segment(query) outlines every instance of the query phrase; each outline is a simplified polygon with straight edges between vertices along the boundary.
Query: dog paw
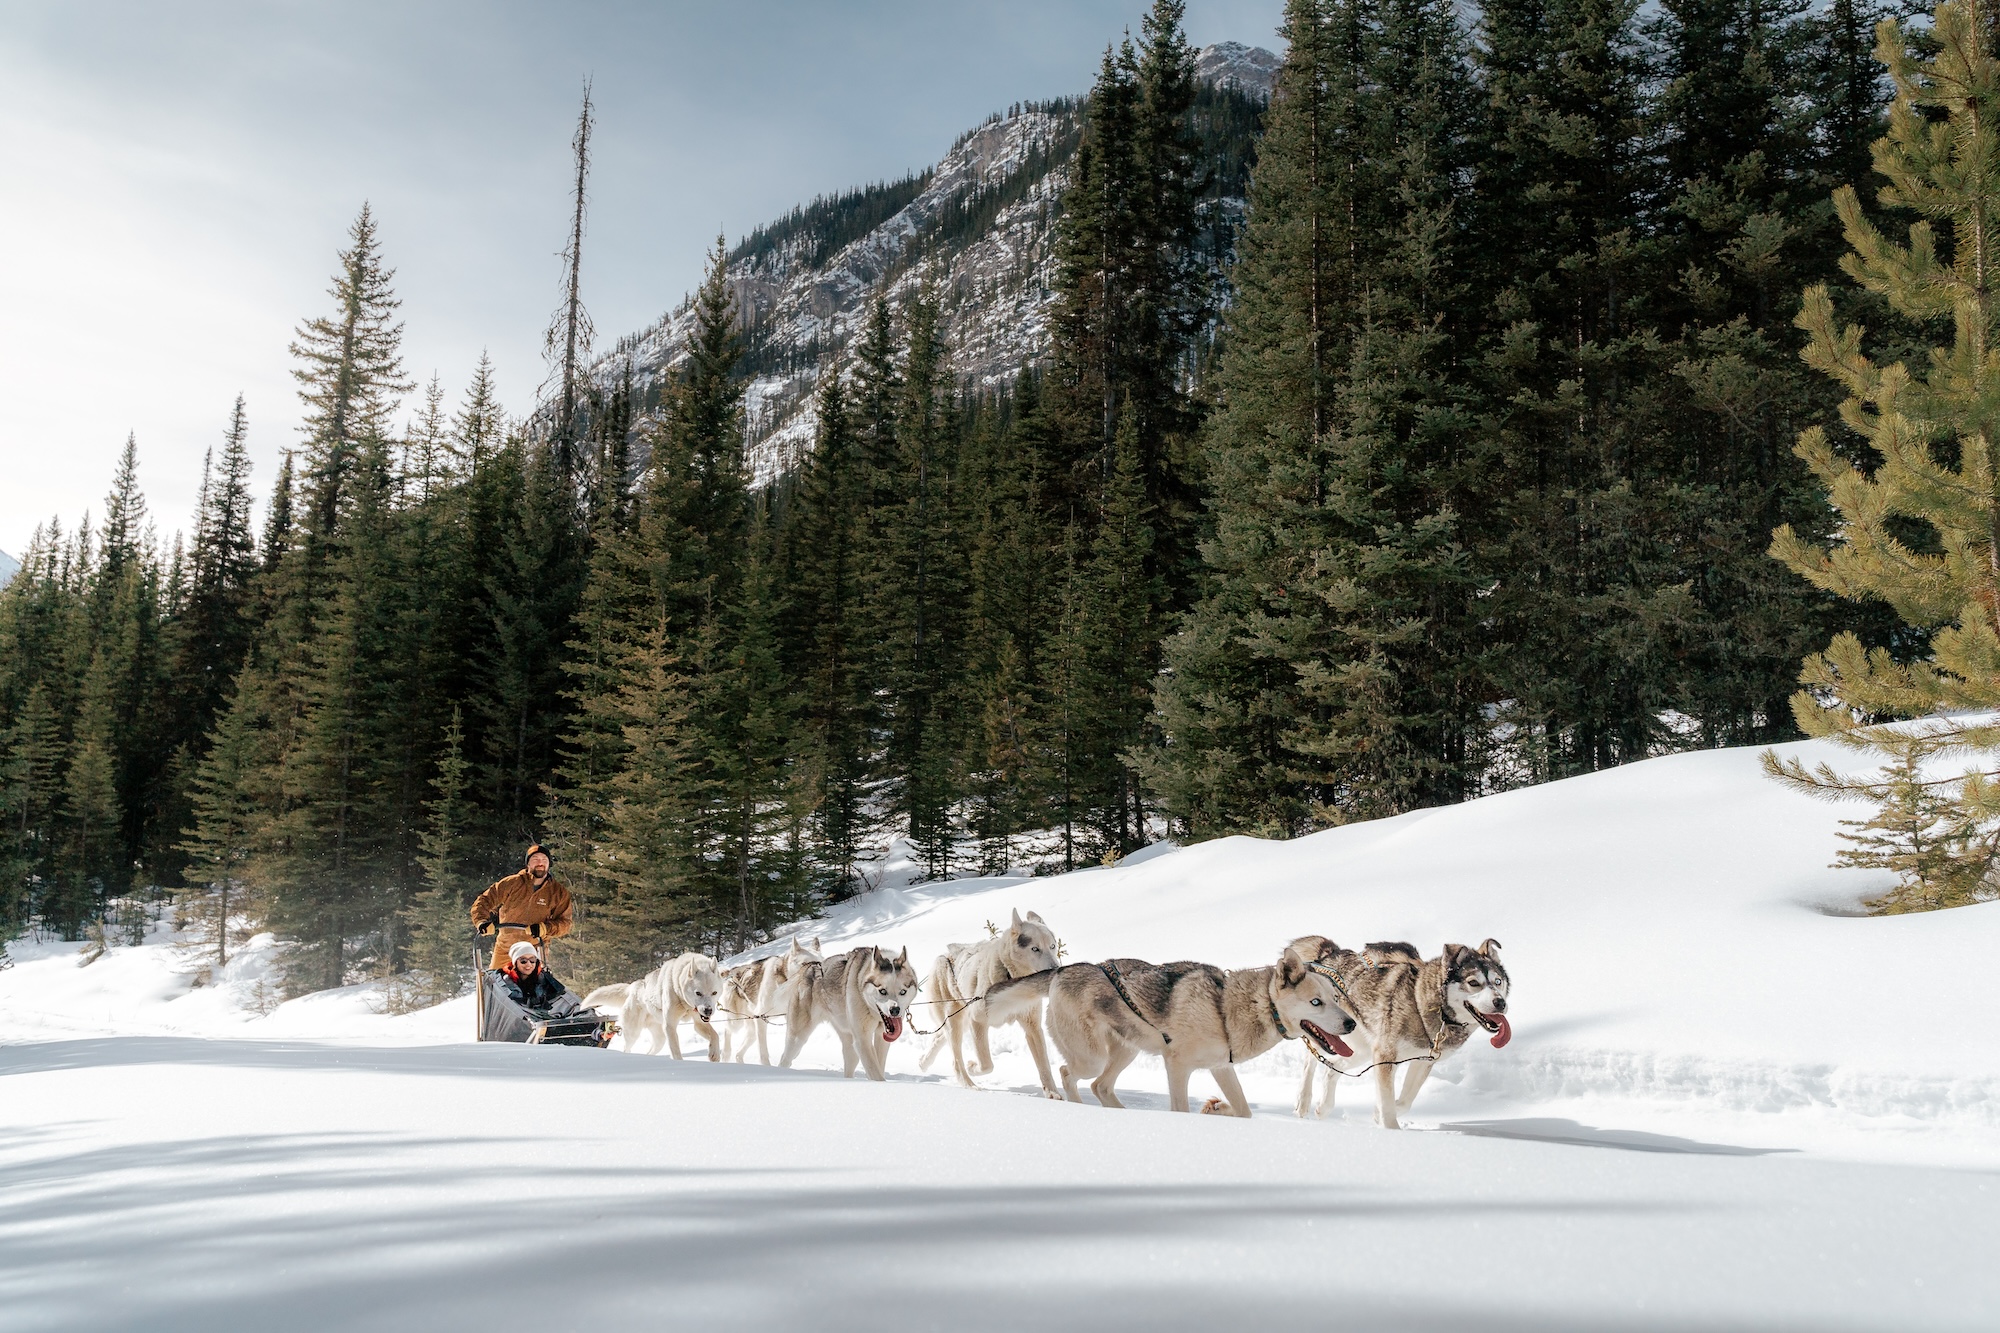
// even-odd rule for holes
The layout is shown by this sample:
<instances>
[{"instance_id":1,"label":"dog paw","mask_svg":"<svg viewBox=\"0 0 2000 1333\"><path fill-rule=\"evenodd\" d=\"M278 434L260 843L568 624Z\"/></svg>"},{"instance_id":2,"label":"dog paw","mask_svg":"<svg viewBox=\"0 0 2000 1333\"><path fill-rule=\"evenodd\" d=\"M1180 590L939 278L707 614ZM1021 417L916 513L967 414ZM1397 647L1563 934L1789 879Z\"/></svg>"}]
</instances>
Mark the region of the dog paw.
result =
<instances>
[{"instance_id":1,"label":"dog paw","mask_svg":"<svg viewBox=\"0 0 2000 1333\"><path fill-rule=\"evenodd\" d=\"M1230 1115L1234 1113L1227 1103L1222 1098L1210 1097L1203 1105L1200 1113L1206 1115Z\"/></svg>"},{"instance_id":2,"label":"dog paw","mask_svg":"<svg viewBox=\"0 0 2000 1333\"><path fill-rule=\"evenodd\" d=\"M1042 1096L1047 1099L1060 1102L1066 1100L1065 1096L1060 1090L1046 1088L1042 1090Z\"/></svg>"}]
</instances>

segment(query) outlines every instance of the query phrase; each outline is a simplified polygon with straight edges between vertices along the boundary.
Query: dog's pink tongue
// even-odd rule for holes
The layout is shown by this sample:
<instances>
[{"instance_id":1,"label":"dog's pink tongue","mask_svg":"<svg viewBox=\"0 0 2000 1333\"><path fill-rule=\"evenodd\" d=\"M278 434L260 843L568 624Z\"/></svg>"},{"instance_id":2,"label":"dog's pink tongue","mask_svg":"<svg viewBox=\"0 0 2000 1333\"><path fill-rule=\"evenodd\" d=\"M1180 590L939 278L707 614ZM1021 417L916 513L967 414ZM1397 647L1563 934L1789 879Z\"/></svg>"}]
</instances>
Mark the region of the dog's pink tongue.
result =
<instances>
[{"instance_id":1,"label":"dog's pink tongue","mask_svg":"<svg viewBox=\"0 0 2000 1333\"><path fill-rule=\"evenodd\" d=\"M1507 1017L1504 1013L1496 1013L1490 1016L1498 1022L1498 1030L1490 1039L1491 1046L1497 1049L1506 1046L1511 1039L1511 1027Z\"/></svg>"},{"instance_id":2,"label":"dog's pink tongue","mask_svg":"<svg viewBox=\"0 0 2000 1333\"><path fill-rule=\"evenodd\" d=\"M884 1016L884 1028L883 1041L888 1042L894 1042L899 1038L903 1029L903 1020L898 1016Z\"/></svg>"},{"instance_id":3,"label":"dog's pink tongue","mask_svg":"<svg viewBox=\"0 0 2000 1333\"><path fill-rule=\"evenodd\" d=\"M1327 1033L1328 1043L1338 1055L1344 1058L1351 1057L1354 1053L1351 1047L1337 1035Z\"/></svg>"}]
</instances>

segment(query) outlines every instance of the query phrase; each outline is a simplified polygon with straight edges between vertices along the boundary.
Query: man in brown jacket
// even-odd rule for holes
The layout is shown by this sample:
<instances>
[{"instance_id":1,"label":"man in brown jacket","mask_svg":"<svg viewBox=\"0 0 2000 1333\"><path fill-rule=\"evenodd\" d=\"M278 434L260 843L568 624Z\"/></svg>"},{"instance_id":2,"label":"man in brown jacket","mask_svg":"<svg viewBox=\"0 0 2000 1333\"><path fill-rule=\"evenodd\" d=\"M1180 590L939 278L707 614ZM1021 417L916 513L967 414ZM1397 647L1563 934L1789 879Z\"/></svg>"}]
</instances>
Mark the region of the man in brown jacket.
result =
<instances>
[{"instance_id":1,"label":"man in brown jacket","mask_svg":"<svg viewBox=\"0 0 2000 1333\"><path fill-rule=\"evenodd\" d=\"M567 888L550 875L551 857L539 842L527 848L526 868L489 886L472 905L471 916L476 929L498 928L498 934L490 964L495 970L507 968L509 949L517 942L530 938L538 943L568 934L572 926L572 900Z\"/></svg>"}]
</instances>

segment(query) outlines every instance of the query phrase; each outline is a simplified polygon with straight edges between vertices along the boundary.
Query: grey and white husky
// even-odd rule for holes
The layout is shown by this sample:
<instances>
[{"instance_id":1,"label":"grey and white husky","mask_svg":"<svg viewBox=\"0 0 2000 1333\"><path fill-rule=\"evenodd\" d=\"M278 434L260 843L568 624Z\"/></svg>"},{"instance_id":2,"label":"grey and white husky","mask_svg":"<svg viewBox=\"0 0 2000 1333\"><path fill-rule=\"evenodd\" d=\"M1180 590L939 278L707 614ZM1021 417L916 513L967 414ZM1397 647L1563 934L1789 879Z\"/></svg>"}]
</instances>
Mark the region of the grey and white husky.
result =
<instances>
[{"instance_id":1,"label":"grey and white husky","mask_svg":"<svg viewBox=\"0 0 2000 1333\"><path fill-rule=\"evenodd\" d=\"M927 1070L948 1044L952 1054L955 1079L963 1086L974 1087L974 1076L990 1073L994 1066L989 1040L990 1025L985 1007L976 1003L1000 982L1046 972L1058 967L1056 935L1033 910L1024 916L1016 908L1007 927L977 944L950 944L935 962L925 986L938 1028L919 1066ZM1013 1020L1022 1028L1046 1095L1059 1097L1048 1059L1038 1004L1015 1014ZM969 1035L974 1058L968 1065L963 1044Z\"/></svg>"},{"instance_id":2,"label":"grey and white husky","mask_svg":"<svg viewBox=\"0 0 2000 1333\"><path fill-rule=\"evenodd\" d=\"M772 1022L782 1020L789 1003L791 990L803 975L806 962L823 962L818 937L804 944L795 935L784 952L752 961L722 971L723 992L716 1025L723 1037L723 1059L745 1062L753 1040L761 1063L771 1064L767 1030Z\"/></svg>"},{"instance_id":3,"label":"grey and white husky","mask_svg":"<svg viewBox=\"0 0 2000 1333\"><path fill-rule=\"evenodd\" d=\"M1340 949L1320 964L1337 982L1362 1031L1356 1043L1364 1048L1362 1056L1330 1062L1340 1066L1373 1064L1377 1094L1376 1124L1395 1130L1436 1064L1462 1048L1477 1029L1487 1034L1496 1049L1512 1039L1507 1013L1510 979L1500 960L1500 943L1489 938L1476 949L1447 943L1439 956L1425 961L1413 946L1402 942L1368 944L1360 953ZM1298 1115L1326 1115L1333 1103L1338 1074L1308 1062L1297 1102ZM1407 1066L1400 1095L1394 1090L1397 1063ZM1317 1104L1311 1099L1316 1075L1324 1082Z\"/></svg>"},{"instance_id":4,"label":"grey and white husky","mask_svg":"<svg viewBox=\"0 0 2000 1333\"><path fill-rule=\"evenodd\" d=\"M1229 971L1193 961L1158 965L1128 958L1072 965L994 986L985 1002L988 1022L1008 1021L1047 998L1047 1031L1066 1062L1060 1070L1066 1099L1079 1102L1078 1080L1089 1079L1096 1099L1106 1107L1121 1107L1114 1088L1119 1074L1141 1053L1160 1055L1166 1066L1171 1110L1189 1111L1188 1084L1195 1069L1208 1069L1228 1103L1210 1101L1203 1109L1248 1117L1252 1112L1233 1067L1289 1039L1303 1039L1331 1059L1353 1053L1342 1037L1356 1027L1331 979L1311 968L1337 947L1321 936L1305 936L1288 943L1274 965Z\"/></svg>"},{"instance_id":5,"label":"grey and white husky","mask_svg":"<svg viewBox=\"0 0 2000 1333\"><path fill-rule=\"evenodd\" d=\"M677 1028L682 1021L690 1019L708 1044L708 1059L721 1059L721 1041L710 1022L719 1003L723 985L715 959L699 953L686 952L659 966L637 982L608 985L593 990L582 1002L590 1009L613 1003L620 1006L620 1027L625 1051L632 1050L641 1031L653 1033L652 1054L667 1048L675 1059L682 1058Z\"/></svg>"},{"instance_id":6,"label":"grey and white husky","mask_svg":"<svg viewBox=\"0 0 2000 1333\"><path fill-rule=\"evenodd\" d=\"M872 1081L886 1079L887 1046L899 1038L920 985L907 957L907 947L893 957L879 947L862 946L818 963L806 962L786 1009L787 1043L779 1064L790 1067L817 1026L824 1022L833 1027L842 1045L844 1075L851 1078L858 1063Z\"/></svg>"}]
</instances>

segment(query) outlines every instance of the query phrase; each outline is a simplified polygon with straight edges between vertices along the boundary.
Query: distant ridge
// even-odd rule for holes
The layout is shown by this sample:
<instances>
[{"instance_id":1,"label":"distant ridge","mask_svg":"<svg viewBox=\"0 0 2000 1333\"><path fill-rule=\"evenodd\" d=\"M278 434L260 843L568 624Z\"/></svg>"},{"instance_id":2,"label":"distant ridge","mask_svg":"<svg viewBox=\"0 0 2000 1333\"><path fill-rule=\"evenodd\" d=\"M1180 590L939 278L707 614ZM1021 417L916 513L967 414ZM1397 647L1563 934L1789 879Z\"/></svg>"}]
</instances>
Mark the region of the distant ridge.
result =
<instances>
[{"instance_id":1,"label":"distant ridge","mask_svg":"<svg viewBox=\"0 0 2000 1333\"><path fill-rule=\"evenodd\" d=\"M748 462L760 483L791 469L810 450L814 428L812 393L825 366L836 364L864 321L871 296L880 289L899 304L928 279L934 284L957 378L985 389L1004 383L1046 354L1055 278L1054 228L1071 155L1080 139L1081 97L1017 104L962 135L942 160L905 178L813 201L756 230L729 253L726 270L746 338L744 375ZM1196 127L1212 157L1210 195L1203 201L1205 257L1218 273L1230 254L1241 218L1256 124L1282 59L1271 51L1223 42L1198 52ZM644 411L654 408L661 383L684 359L693 321L692 303L686 299L651 325L618 340L591 368L600 384L611 388L629 368Z\"/></svg>"},{"instance_id":2,"label":"distant ridge","mask_svg":"<svg viewBox=\"0 0 2000 1333\"><path fill-rule=\"evenodd\" d=\"M0 587L4 587L20 568L19 562L3 550L0 550Z\"/></svg>"}]
</instances>

